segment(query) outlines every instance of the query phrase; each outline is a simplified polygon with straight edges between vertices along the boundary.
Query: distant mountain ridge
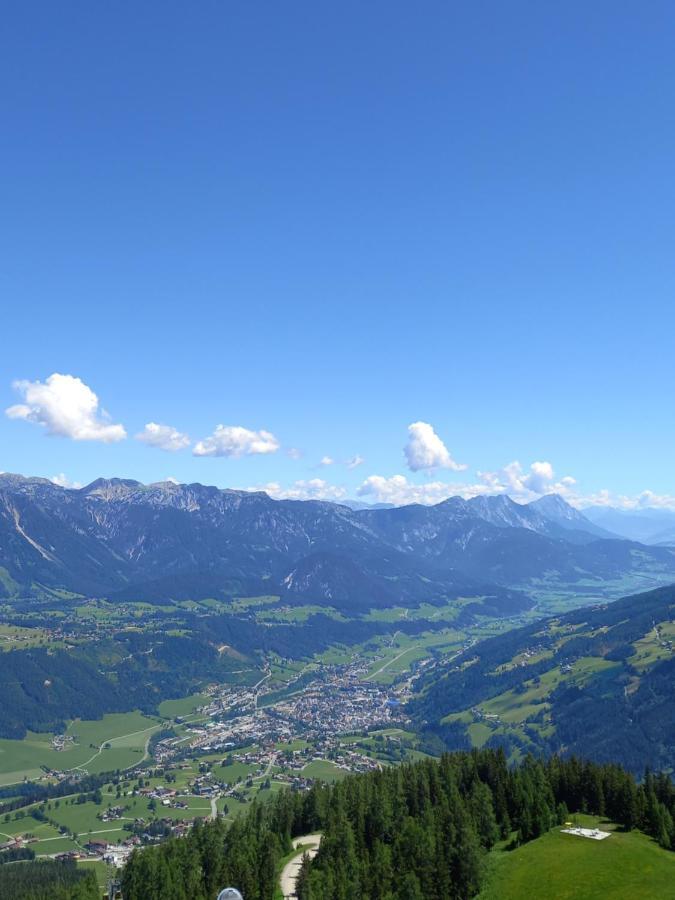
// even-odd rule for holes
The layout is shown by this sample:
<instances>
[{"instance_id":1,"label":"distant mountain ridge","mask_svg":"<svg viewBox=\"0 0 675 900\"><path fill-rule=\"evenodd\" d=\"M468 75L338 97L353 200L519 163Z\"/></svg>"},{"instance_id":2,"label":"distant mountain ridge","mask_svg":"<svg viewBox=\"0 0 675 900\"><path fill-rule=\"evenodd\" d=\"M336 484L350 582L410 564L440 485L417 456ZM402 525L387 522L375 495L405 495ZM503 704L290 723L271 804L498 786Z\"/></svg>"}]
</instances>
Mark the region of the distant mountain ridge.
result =
<instances>
[{"instance_id":1,"label":"distant mountain ridge","mask_svg":"<svg viewBox=\"0 0 675 900\"><path fill-rule=\"evenodd\" d=\"M59 590L131 601L278 594L291 602L312 602L357 610L380 605L415 605L462 596L490 596L505 611L521 608L528 603L522 592L542 579L561 584L639 576L657 583L675 579L675 553L667 548L648 547L612 537L559 498L547 497L524 506L502 495L468 500L454 497L436 505L358 509L323 501L274 500L264 493L168 482L145 485L129 479L99 479L80 489L62 488L45 479L0 474L0 597L28 596Z\"/></svg>"},{"instance_id":2,"label":"distant mountain ridge","mask_svg":"<svg viewBox=\"0 0 675 900\"><path fill-rule=\"evenodd\" d=\"M625 509L603 506L588 507L584 512L586 518L601 527L609 529L622 537L643 542L649 544L675 545L675 510L666 508L648 507L637 509Z\"/></svg>"}]
</instances>

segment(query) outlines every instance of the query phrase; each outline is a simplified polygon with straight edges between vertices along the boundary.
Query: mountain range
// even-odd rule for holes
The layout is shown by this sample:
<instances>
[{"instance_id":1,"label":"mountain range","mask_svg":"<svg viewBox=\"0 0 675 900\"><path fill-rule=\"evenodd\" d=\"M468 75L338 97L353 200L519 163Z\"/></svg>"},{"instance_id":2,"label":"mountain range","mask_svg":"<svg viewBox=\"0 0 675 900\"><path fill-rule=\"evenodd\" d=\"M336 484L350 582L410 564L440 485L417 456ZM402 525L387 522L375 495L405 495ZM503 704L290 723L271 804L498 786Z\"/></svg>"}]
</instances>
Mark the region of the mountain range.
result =
<instances>
[{"instance_id":1,"label":"mountain range","mask_svg":"<svg viewBox=\"0 0 675 900\"><path fill-rule=\"evenodd\" d=\"M638 582L650 586L675 580L675 550L621 539L553 494L523 506L503 495L465 500L456 496L436 505L357 509L325 501L274 500L264 493L168 482L145 485L128 479L99 479L80 489L65 488L43 479L4 474L0 476L0 596L7 598L69 593L129 600L195 599L274 594L289 602L323 604L356 611L376 606L415 605L461 597L484 597L506 613L525 607L540 588L574 586L577 591L612 592L614 583Z\"/></svg>"},{"instance_id":2,"label":"mountain range","mask_svg":"<svg viewBox=\"0 0 675 900\"><path fill-rule=\"evenodd\" d=\"M675 510L666 508L648 507L637 509L625 509L603 506L597 506L586 509L584 513L587 518L598 526L610 530L616 534L629 539L655 545L675 545Z\"/></svg>"}]
</instances>

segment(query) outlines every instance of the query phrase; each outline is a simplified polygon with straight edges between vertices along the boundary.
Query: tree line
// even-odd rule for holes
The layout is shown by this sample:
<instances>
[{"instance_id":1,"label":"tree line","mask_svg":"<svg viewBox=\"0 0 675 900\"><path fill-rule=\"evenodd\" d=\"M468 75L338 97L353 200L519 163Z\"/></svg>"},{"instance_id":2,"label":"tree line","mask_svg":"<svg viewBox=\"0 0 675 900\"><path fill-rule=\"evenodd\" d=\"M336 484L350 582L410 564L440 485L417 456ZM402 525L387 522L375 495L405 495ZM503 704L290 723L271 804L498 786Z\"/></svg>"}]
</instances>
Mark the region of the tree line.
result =
<instances>
[{"instance_id":1,"label":"tree line","mask_svg":"<svg viewBox=\"0 0 675 900\"><path fill-rule=\"evenodd\" d=\"M0 866L0 897L15 900L100 900L100 892L94 871L77 868L75 863L71 861L42 860L31 862L18 862L12 865Z\"/></svg>"},{"instance_id":2,"label":"tree line","mask_svg":"<svg viewBox=\"0 0 675 900\"><path fill-rule=\"evenodd\" d=\"M570 810L607 816L627 829L641 828L667 848L675 849L675 792L670 777L648 773L641 784L621 767L554 758L545 763L530 756L514 769L508 766L504 752L498 749L457 753L350 777L332 786L318 784L307 792L281 792L267 802L254 804L248 813L229 825L222 820L198 824L186 838L134 852L123 873L124 900L210 900L226 885L238 886L247 900L273 900L282 859L291 851L291 837L321 831L324 837L316 859L303 864L298 885L299 900L455 900L474 897L483 886L485 853L499 840L510 840L514 846L534 839L567 818Z\"/></svg>"}]
</instances>

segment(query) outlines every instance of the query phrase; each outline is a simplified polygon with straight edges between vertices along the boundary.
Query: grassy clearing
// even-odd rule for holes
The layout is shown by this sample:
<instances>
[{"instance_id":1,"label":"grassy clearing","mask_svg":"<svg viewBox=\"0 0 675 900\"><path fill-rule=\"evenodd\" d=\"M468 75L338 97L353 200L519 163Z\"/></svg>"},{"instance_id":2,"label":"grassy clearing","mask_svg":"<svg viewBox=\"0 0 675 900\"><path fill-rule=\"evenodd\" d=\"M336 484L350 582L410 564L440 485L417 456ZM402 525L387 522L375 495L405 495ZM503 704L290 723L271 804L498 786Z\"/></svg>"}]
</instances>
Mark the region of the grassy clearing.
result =
<instances>
[{"instance_id":1,"label":"grassy clearing","mask_svg":"<svg viewBox=\"0 0 675 900\"><path fill-rule=\"evenodd\" d=\"M489 726L482 722L475 722L468 726L467 730L473 747L481 748L493 734L493 730Z\"/></svg>"},{"instance_id":2,"label":"grassy clearing","mask_svg":"<svg viewBox=\"0 0 675 900\"><path fill-rule=\"evenodd\" d=\"M327 760L313 760L302 769L303 776L311 778L320 779L326 782L332 782L343 779L348 775L347 771L336 766L331 762Z\"/></svg>"},{"instance_id":3,"label":"grassy clearing","mask_svg":"<svg viewBox=\"0 0 675 900\"><path fill-rule=\"evenodd\" d=\"M183 698L170 700L166 700L159 704L158 709L160 716L167 718L173 718L192 714L197 708L208 703L210 699L207 694L200 693L196 693Z\"/></svg>"},{"instance_id":4,"label":"grassy clearing","mask_svg":"<svg viewBox=\"0 0 675 900\"><path fill-rule=\"evenodd\" d=\"M479 900L521 900L525 897L541 900L652 900L675 897L675 855L662 849L648 837L638 832L624 833L616 831L604 841L595 841L563 833L557 828L542 837L511 852L498 850L489 855L489 882L479 896ZM595 817L579 816L579 823L585 827L600 827L604 830L614 830L615 826Z\"/></svg>"},{"instance_id":5,"label":"grassy clearing","mask_svg":"<svg viewBox=\"0 0 675 900\"><path fill-rule=\"evenodd\" d=\"M675 642L675 623L667 622L660 622L659 627L660 631L655 627L643 638L634 643L635 651L629 661L641 674L659 662L672 658L674 652L667 646L662 646L668 641Z\"/></svg>"}]
</instances>

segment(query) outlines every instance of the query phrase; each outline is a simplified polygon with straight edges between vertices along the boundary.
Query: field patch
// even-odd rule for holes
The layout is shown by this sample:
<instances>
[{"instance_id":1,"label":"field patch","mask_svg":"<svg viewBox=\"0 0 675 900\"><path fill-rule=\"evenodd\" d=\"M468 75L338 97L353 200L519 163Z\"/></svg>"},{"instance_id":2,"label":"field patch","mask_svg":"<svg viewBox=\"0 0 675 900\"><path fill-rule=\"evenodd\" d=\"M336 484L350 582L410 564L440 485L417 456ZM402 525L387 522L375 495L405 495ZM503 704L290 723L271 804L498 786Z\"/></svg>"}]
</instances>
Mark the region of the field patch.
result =
<instances>
[{"instance_id":1,"label":"field patch","mask_svg":"<svg viewBox=\"0 0 675 900\"><path fill-rule=\"evenodd\" d=\"M130 767L140 762L144 755L146 742L153 733L161 727L159 720L136 712L108 714L98 720L76 720L70 723L65 732L69 739L64 745L66 749L56 750L52 742L54 735L43 733L29 733L24 740L0 739L0 785L14 784L26 778L36 779L44 774L42 767L63 771L81 767L92 773Z\"/></svg>"}]
</instances>

